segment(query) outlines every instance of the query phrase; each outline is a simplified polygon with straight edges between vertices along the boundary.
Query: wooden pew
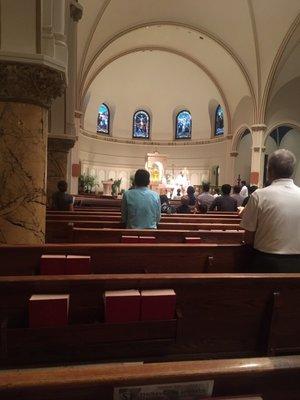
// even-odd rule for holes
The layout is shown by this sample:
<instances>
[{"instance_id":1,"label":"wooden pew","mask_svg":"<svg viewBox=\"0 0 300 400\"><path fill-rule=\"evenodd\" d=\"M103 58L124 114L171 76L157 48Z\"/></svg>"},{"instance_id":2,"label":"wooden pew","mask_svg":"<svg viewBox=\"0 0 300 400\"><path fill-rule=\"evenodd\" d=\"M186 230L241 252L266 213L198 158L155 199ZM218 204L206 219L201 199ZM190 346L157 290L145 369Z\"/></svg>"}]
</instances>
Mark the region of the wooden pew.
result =
<instances>
[{"instance_id":1,"label":"wooden pew","mask_svg":"<svg viewBox=\"0 0 300 400\"><path fill-rule=\"evenodd\" d=\"M214 384L212 400L239 400L242 395L253 394L254 398L252 396L244 400L257 400L257 392L261 395L264 400L299 400L300 356L284 357L231 359L177 362L137 364L95 364L28 369L0 371L0 397L6 400L95 400L101 399L113 400L114 388L164 384L195 382L213 380ZM240 398L231 397L235 395Z\"/></svg>"},{"instance_id":2,"label":"wooden pew","mask_svg":"<svg viewBox=\"0 0 300 400\"><path fill-rule=\"evenodd\" d=\"M70 234L73 226L74 228L113 229L123 229L126 227L122 223L114 221L80 221L58 220L48 220L46 223L46 243L63 242L70 242ZM188 231L195 230L193 231L206 230L220 230L224 231L229 230L243 231L238 224L228 224L194 223L158 223L158 230L162 229L165 230L183 230Z\"/></svg>"},{"instance_id":3,"label":"wooden pew","mask_svg":"<svg viewBox=\"0 0 300 400\"><path fill-rule=\"evenodd\" d=\"M70 233L70 243L120 243L123 236L142 236L140 237L148 236L155 237L156 243L185 243L185 239L190 237L201 238L201 243L232 244L237 244L241 243L244 237L244 231L216 231L202 230L196 231L174 230L152 229L153 230L125 229L104 229L82 228L75 228L73 227Z\"/></svg>"},{"instance_id":4,"label":"wooden pew","mask_svg":"<svg viewBox=\"0 0 300 400\"><path fill-rule=\"evenodd\" d=\"M107 221L112 221L121 222L121 216L116 214L105 215L97 214L89 214L73 213L69 214L69 213L60 214L52 213L47 215L47 220L58 220L83 221L100 221L98 222ZM203 223L207 224L211 223L218 224L238 224L240 220L236 218L220 218L216 217L212 218L203 218L196 216L184 217L180 216L171 216L173 217L166 216L162 216L160 223L186 223L199 224Z\"/></svg>"},{"instance_id":5,"label":"wooden pew","mask_svg":"<svg viewBox=\"0 0 300 400\"><path fill-rule=\"evenodd\" d=\"M35 245L21 245L15 246L3 245L0 249L0 275L32 275L39 272L40 258L42 254L63 254L90 255L92 270L94 274L105 273L140 273L151 272L155 273L172 272L235 272L245 268L246 249L243 245L191 244L146 244L104 243L102 244L57 244Z\"/></svg>"},{"instance_id":6,"label":"wooden pew","mask_svg":"<svg viewBox=\"0 0 300 400\"><path fill-rule=\"evenodd\" d=\"M98 216L111 215L121 215L120 210L108 211L105 209L100 209L102 210L96 209L88 210L61 211L53 210L47 210L47 215L51 216L54 215L94 215ZM217 218L218 219L222 218L223 219L232 219L236 220L236 219L240 220L240 216L237 214L224 214L220 215L219 213L201 214L179 214L173 213L175 214L162 214L162 217L172 218L176 219L179 218L208 219L208 220Z\"/></svg>"},{"instance_id":7,"label":"wooden pew","mask_svg":"<svg viewBox=\"0 0 300 400\"><path fill-rule=\"evenodd\" d=\"M133 274L129 275L52 276L0 277L1 331L0 362L3 367L47 363L82 361L127 360L139 359L156 361L181 360L188 359L256 356L270 354L295 354L300 352L300 274L161 274ZM175 289L177 309L176 318L168 321L145 321L117 324L103 323L104 308L103 292L107 290L142 289L156 289L158 288L170 288ZM28 329L27 324L28 317L27 308L28 300L31 294L55 294L70 293L69 326L60 328Z\"/></svg>"}]
</instances>

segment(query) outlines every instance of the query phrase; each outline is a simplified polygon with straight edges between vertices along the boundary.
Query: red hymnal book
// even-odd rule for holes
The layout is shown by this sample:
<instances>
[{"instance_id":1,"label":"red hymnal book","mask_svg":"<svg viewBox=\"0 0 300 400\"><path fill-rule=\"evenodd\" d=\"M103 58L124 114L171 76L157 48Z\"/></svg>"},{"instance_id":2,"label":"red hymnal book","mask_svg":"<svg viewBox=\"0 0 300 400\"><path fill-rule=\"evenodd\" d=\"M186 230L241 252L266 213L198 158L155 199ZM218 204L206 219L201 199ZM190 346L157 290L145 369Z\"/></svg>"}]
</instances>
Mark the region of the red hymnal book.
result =
<instances>
[{"instance_id":1,"label":"red hymnal book","mask_svg":"<svg viewBox=\"0 0 300 400\"><path fill-rule=\"evenodd\" d=\"M29 300L29 324L30 328L57 327L66 326L68 323L69 295L63 294L61 295L32 295Z\"/></svg>"},{"instance_id":2,"label":"red hymnal book","mask_svg":"<svg viewBox=\"0 0 300 400\"><path fill-rule=\"evenodd\" d=\"M104 293L105 313L105 322L110 323L123 323L137 321L139 320L140 312L140 292L137 290L122 290L118 291L107 291Z\"/></svg>"},{"instance_id":3,"label":"red hymnal book","mask_svg":"<svg viewBox=\"0 0 300 400\"><path fill-rule=\"evenodd\" d=\"M128 236L122 235L121 239L121 243L138 243L139 241L139 237L137 236Z\"/></svg>"},{"instance_id":4,"label":"red hymnal book","mask_svg":"<svg viewBox=\"0 0 300 400\"><path fill-rule=\"evenodd\" d=\"M190 244L197 243L202 243L202 241L200 237L185 237L185 242Z\"/></svg>"},{"instance_id":5,"label":"red hymnal book","mask_svg":"<svg viewBox=\"0 0 300 400\"><path fill-rule=\"evenodd\" d=\"M67 255L65 272L67 275L78 274L90 274L91 272L91 257L89 256L75 255Z\"/></svg>"},{"instance_id":6,"label":"red hymnal book","mask_svg":"<svg viewBox=\"0 0 300 400\"><path fill-rule=\"evenodd\" d=\"M141 290L141 320L169 320L174 318L175 312L176 299L176 295L173 289L164 289L160 290Z\"/></svg>"},{"instance_id":7,"label":"red hymnal book","mask_svg":"<svg viewBox=\"0 0 300 400\"><path fill-rule=\"evenodd\" d=\"M66 259L66 255L42 255L40 261L40 274L45 275L56 275L65 274Z\"/></svg>"},{"instance_id":8,"label":"red hymnal book","mask_svg":"<svg viewBox=\"0 0 300 400\"><path fill-rule=\"evenodd\" d=\"M156 241L156 237L152 236L140 236L139 238L139 242L142 243L155 243Z\"/></svg>"}]
</instances>

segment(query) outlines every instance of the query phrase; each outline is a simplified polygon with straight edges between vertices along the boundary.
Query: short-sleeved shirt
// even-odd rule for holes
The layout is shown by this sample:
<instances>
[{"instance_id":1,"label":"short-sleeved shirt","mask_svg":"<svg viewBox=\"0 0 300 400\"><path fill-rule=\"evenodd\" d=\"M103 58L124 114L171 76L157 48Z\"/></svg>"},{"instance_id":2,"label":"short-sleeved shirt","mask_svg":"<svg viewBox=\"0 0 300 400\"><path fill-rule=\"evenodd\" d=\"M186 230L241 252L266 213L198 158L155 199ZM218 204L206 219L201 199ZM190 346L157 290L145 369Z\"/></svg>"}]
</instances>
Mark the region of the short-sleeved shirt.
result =
<instances>
[{"instance_id":1,"label":"short-sleeved shirt","mask_svg":"<svg viewBox=\"0 0 300 400\"><path fill-rule=\"evenodd\" d=\"M255 232L254 244L254 248L262 252L274 254L300 254L300 188L294 184L292 179L279 179L274 181L270 186L262 189L258 189L251 195L245 208L240 226L248 231Z\"/></svg>"},{"instance_id":2,"label":"short-sleeved shirt","mask_svg":"<svg viewBox=\"0 0 300 400\"><path fill-rule=\"evenodd\" d=\"M211 194L207 192L202 192L198 197L198 202L202 205L206 205L208 210L214 200L214 196Z\"/></svg>"},{"instance_id":3,"label":"short-sleeved shirt","mask_svg":"<svg viewBox=\"0 0 300 400\"><path fill-rule=\"evenodd\" d=\"M123 195L121 208L122 214L122 220L126 225L127 228L138 229L153 229L157 228L157 223L159 222L161 215L161 205L159 196L156 192L152 191L146 187L141 187L131 190L127 190Z\"/></svg>"},{"instance_id":4,"label":"short-sleeved shirt","mask_svg":"<svg viewBox=\"0 0 300 400\"><path fill-rule=\"evenodd\" d=\"M73 204L74 199L73 196L70 195L64 192L60 192L58 191L52 194L52 208L59 211L67 211L70 209L70 205Z\"/></svg>"},{"instance_id":5,"label":"short-sleeved shirt","mask_svg":"<svg viewBox=\"0 0 300 400\"><path fill-rule=\"evenodd\" d=\"M245 198L239 194L235 193L234 193L230 196L233 198L237 201L237 207L243 206L242 205Z\"/></svg>"},{"instance_id":6,"label":"short-sleeved shirt","mask_svg":"<svg viewBox=\"0 0 300 400\"><path fill-rule=\"evenodd\" d=\"M248 188L245 184L244 186L242 186L240 193L240 195L244 198L246 198L248 195Z\"/></svg>"},{"instance_id":7,"label":"short-sleeved shirt","mask_svg":"<svg viewBox=\"0 0 300 400\"><path fill-rule=\"evenodd\" d=\"M237 201L229 195L222 195L217 197L216 197L210 207L210 211L217 209L217 211L226 211L230 212L237 211Z\"/></svg>"}]
</instances>

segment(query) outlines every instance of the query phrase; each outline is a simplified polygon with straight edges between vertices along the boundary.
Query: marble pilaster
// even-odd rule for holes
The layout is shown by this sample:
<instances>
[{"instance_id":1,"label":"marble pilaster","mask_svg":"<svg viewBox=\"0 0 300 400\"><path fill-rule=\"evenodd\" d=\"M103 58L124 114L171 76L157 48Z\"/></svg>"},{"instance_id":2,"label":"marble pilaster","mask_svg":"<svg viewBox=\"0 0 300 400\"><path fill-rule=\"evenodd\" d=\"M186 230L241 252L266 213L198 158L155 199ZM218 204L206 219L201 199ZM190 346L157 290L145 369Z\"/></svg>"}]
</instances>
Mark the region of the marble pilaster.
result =
<instances>
[{"instance_id":1,"label":"marble pilaster","mask_svg":"<svg viewBox=\"0 0 300 400\"><path fill-rule=\"evenodd\" d=\"M0 102L0 210L0 243L11 244L20 244L43 243L45 232L45 200L46 180L45 173L47 140L46 109L36 105L11 102Z\"/></svg>"},{"instance_id":2,"label":"marble pilaster","mask_svg":"<svg viewBox=\"0 0 300 400\"><path fill-rule=\"evenodd\" d=\"M39 244L45 241L46 182L47 144L48 122L48 110L54 98L61 95L66 85L64 73L39 64L26 64L15 62L7 63L1 59L0 64L0 244Z\"/></svg>"},{"instance_id":3,"label":"marble pilaster","mask_svg":"<svg viewBox=\"0 0 300 400\"><path fill-rule=\"evenodd\" d=\"M75 142L75 137L73 136L62 135L60 136L48 135L48 152L47 175L47 200L49 205L53 192L57 191L57 185L58 181L63 180L67 181L68 169L68 163L69 151L73 146Z\"/></svg>"}]
</instances>

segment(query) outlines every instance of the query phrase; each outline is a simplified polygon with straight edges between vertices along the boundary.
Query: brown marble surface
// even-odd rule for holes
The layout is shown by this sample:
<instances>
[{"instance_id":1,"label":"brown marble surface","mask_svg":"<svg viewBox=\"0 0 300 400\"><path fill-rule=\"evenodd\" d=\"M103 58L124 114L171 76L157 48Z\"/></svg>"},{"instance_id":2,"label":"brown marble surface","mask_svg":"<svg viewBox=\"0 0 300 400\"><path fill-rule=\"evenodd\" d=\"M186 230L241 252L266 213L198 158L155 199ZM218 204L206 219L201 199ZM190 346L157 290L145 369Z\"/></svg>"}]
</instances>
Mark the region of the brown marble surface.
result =
<instances>
[{"instance_id":1,"label":"brown marble surface","mask_svg":"<svg viewBox=\"0 0 300 400\"><path fill-rule=\"evenodd\" d=\"M34 105L9 102L0 102L0 243L15 244L26 244L43 243L45 236L45 200L46 178L45 174L46 166L47 130L47 112L44 108Z\"/></svg>"},{"instance_id":2,"label":"brown marble surface","mask_svg":"<svg viewBox=\"0 0 300 400\"><path fill-rule=\"evenodd\" d=\"M51 201L52 195L57 189L57 183L61 180L67 180L67 171L68 153L64 152L59 152L48 148L47 176L47 201L49 205Z\"/></svg>"},{"instance_id":3,"label":"brown marble surface","mask_svg":"<svg viewBox=\"0 0 300 400\"><path fill-rule=\"evenodd\" d=\"M73 146L76 138L64 137L66 138L60 137L60 138L49 135L48 138L48 148L47 171L47 201L50 206L52 195L57 189L57 183L61 180L67 181L68 161L68 155L70 150Z\"/></svg>"}]
</instances>

